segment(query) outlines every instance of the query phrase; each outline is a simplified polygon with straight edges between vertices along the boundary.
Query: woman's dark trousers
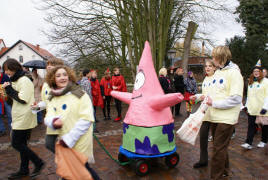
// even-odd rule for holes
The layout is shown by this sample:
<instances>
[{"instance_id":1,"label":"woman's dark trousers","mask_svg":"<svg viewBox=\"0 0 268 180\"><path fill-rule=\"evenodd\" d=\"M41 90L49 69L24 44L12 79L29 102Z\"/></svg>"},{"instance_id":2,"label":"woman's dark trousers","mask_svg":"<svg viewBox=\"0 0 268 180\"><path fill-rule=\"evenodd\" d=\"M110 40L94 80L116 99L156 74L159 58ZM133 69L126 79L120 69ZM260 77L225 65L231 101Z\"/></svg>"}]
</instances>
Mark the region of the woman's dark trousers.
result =
<instances>
[{"instance_id":1,"label":"woman's dark trousers","mask_svg":"<svg viewBox=\"0 0 268 180\"><path fill-rule=\"evenodd\" d=\"M115 99L115 103L118 115L118 117L121 117L121 111L122 107L121 106L122 102L119 100Z\"/></svg>"},{"instance_id":2,"label":"woman's dark trousers","mask_svg":"<svg viewBox=\"0 0 268 180\"><path fill-rule=\"evenodd\" d=\"M39 166L43 163L42 161L27 145L27 141L29 140L31 133L31 129L26 129L28 130L12 130L12 138L11 143L13 148L17 150L20 154L21 161L20 170L22 172L29 172L29 161L31 160L37 168Z\"/></svg>"}]
</instances>

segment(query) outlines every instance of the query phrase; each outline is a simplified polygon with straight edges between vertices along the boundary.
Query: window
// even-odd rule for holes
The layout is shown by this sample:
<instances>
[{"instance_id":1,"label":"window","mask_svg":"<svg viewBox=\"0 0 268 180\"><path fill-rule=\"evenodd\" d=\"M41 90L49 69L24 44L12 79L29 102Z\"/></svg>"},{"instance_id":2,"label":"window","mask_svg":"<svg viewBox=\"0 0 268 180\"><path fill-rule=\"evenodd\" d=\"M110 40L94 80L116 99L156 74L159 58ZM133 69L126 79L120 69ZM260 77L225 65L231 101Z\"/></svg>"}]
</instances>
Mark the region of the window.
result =
<instances>
[{"instance_id":1,"label":"window","mask_svg":"<svg viewBox=\"0 0 268 180\"><path fill-rule=\"evenodd\" d=\"M19 62L22 63L23 63L23 56L19 56Z\"/></svg>"},{"instance_id":2,"label":"window","mask_svg":"<svg viewBox=\"0 0 268 180\"><path fill-rule=\"evenodd\" d=\"M23 50L23 49L22 45L19 45L19 50Z\"/></svg>"}]
</instances>

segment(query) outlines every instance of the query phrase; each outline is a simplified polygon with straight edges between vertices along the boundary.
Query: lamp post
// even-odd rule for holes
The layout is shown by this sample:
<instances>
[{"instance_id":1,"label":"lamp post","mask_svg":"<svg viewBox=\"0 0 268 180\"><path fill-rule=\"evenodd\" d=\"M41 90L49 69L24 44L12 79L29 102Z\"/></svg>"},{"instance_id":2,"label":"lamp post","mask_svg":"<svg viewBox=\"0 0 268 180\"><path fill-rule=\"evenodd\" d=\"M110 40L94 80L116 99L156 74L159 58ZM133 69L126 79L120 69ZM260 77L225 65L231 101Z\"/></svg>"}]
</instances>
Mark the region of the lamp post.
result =
<instances>
[{"instance_id":1,"label":"lamp post","mask_svg":"<svg viewBox=\"0 0 268 180\"><path fill-rule=\"evenodd\" d=\"M173 59L174 61L176 54L176 50L172 49L170 49L167 53L168 61L169 59L169 64L167 65L172 66L174 65Z\"/></svg>"}]
</instances>

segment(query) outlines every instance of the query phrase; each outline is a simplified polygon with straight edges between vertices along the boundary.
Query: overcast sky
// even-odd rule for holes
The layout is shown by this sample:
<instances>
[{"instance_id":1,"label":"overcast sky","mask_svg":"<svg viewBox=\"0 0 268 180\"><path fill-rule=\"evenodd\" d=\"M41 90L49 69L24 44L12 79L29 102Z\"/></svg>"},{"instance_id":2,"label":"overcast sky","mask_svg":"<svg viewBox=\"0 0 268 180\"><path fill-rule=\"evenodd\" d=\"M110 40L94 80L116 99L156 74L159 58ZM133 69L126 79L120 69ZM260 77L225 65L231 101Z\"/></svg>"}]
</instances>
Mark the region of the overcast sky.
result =
<instances>
[{"instance_id":1,"label":"overcast sky","mask_svg":"<svg viewBox=\"0 0 268 180\"><path fill-rule=\"evenodd\" d=\"M41 30L48 26L43 19L46 15L44 11L37 10L38 4L35 4L36 0L1 0L0 11L0 39L4 39L5 42L8 47L12 45L19 40L23 40L31 43L35 45L38 44L42 47L45 48L55 55L56 51L55 50L56 48L50 45L45 35L42 34ZM236 23L234 16L230 16L222 18L218 24L214 26L211 34L211 38L215 41L217 45L224 44L226 38L234 37L232 36L237 35L243 35L243 29L240 24ZM230 0L232 6L237 6L238 4L237 0Z\"/></svg>"}]
</instances>

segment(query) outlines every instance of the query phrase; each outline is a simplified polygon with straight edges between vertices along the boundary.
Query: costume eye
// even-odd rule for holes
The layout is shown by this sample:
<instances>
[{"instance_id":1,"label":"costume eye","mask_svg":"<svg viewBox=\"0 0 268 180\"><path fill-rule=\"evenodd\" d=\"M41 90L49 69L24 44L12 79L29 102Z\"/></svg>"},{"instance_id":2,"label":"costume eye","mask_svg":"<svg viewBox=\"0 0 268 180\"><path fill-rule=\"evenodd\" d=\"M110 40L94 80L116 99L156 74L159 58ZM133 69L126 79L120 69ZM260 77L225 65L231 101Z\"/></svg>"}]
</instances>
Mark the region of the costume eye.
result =
<instances>
[{"instance_id":1,"label":"costume eye","mask_svg":"<svg viewBox=\"0 0 268 180\"><path fill-rule=\"evenodd\" d=\"M139 89L144 85L145 79L145 78L144 74L141 70L136 76L134 87L134 90L138 90Z\"/></svg>"}]
</instances>

